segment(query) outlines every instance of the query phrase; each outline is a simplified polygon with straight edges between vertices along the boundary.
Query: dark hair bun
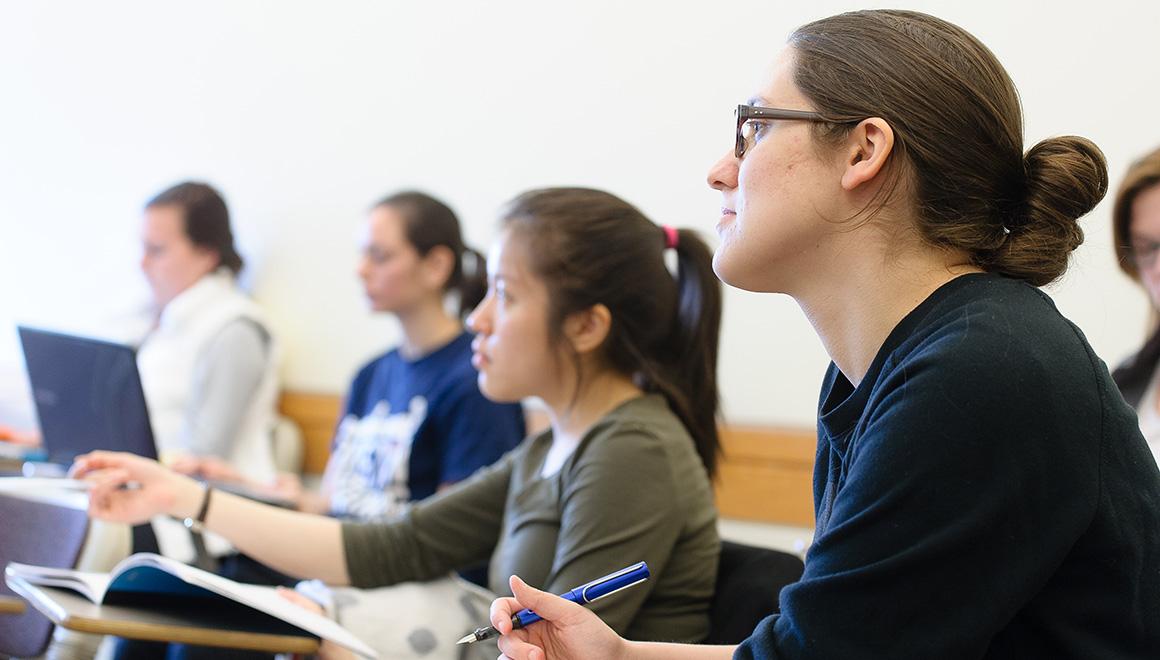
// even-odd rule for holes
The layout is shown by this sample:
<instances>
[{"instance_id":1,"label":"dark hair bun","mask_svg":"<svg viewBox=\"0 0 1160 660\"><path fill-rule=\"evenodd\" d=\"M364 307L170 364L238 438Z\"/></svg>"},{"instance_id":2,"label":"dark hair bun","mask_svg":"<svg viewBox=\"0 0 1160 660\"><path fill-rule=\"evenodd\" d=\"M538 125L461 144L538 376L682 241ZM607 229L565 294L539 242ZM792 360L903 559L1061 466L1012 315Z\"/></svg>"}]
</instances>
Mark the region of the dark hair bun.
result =
<instances>
[{"instance_id":1,"label":"dark hair bun","mask_svg":"<svg viewBox=\"0 0 1160 660\"><path fill-rule=\"evenodd\" d=\"M1066 269L1070 253L1083 243L1084 235L1076 220L1093 209L1106 194L1109 184L1105 156L1092 141L1076 136L1046 138L1030 149L1023 160L1026 177L1026 200L1021 212L1009 224L1010 234L1002 247L997 250L992 262L995 271L1042 286L1060 277Z\"/></svg>"}]
</instances>

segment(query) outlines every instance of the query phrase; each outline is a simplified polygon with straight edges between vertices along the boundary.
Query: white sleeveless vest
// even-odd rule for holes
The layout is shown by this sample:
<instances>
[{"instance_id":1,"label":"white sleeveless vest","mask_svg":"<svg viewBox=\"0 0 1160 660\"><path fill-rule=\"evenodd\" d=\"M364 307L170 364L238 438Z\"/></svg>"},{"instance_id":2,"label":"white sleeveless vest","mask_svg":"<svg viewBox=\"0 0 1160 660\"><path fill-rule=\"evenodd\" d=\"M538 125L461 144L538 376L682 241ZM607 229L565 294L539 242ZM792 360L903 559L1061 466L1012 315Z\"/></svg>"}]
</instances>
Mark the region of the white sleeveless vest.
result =
<instances>
[{"instance_id":1,"label":"white sleeveless vest","mask_svg":"<svg viewBox=\"0 0 1160 660\"><path fill-rule=\"evenodd\" d=\"M267 329L258 306L238 289L231 274L224 268L203 278L173 299L162 311L157 328L147 336L138 353L138 364L158 451L162 457L182 450L183 444L181 437L196 368L212 340L229 324L239 319L248 319ZM265 373L235 436L231 451L225 458L241 473L254 480L270 483L276 475L271 435L275 419L275 408L278 389L276 344L271 336Z\"/></svg>"},{"instance_id":2,"label":"white sleeveless vest","mask_svg":"<svg viewBox=\"0 0 1160 660\"><path fill-rule=\"evenodd\" d=\"M210 343L223 328L239 319L251 320L269 331L256 304L240 291L228 270L221 269L203 278L173 299L162 311L157 328L148 335L138 352L138 366L159 456L178 453L184 448L181 436L196 369ZM274 423L278 381L277 346L271 333L265 373L236 433L230 453L226 458L234 468L249 478L272 483L276 474L271 435ZM193 561L195 553L189 533L180 522L160 515L151 522L162 554L187 563ZM204 538L209 554L222 557L232 551L231 545L222 537L207 533Z\"/></svg>"}]
</instances>

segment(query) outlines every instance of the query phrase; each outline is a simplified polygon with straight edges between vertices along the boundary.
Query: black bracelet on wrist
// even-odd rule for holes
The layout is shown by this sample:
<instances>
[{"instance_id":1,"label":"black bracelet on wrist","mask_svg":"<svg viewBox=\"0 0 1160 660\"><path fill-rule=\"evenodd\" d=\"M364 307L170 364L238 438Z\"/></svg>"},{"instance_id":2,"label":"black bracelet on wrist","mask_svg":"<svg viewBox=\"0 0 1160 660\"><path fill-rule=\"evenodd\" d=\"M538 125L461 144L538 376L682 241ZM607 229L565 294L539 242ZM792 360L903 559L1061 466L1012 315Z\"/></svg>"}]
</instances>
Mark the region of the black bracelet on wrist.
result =
<instances>
[{"instance_id":1,"label":"black bracelet on wrist","mask_svg":"<svg viewBox=\"0 0 1160 660\"><path fill-rule=\"evenodd\" d=\"M212 486L206 485L203 492L203 497L198 511L195 518L185 518L183 522L186 527L192 530L200 532L204 528L204 524L208 513L211 497L213 490Z\"/></svg>"}]
</instances>

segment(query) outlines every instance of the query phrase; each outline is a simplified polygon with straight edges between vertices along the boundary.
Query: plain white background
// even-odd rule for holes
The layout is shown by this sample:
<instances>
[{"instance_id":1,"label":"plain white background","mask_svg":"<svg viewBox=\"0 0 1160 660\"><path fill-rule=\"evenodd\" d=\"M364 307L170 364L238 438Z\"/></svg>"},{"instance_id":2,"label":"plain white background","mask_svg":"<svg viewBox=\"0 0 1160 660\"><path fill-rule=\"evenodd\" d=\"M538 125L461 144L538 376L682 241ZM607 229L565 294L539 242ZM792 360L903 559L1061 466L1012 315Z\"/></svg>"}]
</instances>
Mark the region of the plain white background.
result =
<instances>
[{"instance_id":1,"label":"plain white background","mask_svg":"<svg viewBox=\"0 0 1160 660\"><path fill-rule=\"evenodd\" d=\"M287 387L338 393L359 364L397 341L397 327L368 313L354 271L363 214L375 199L403 187L418 187L444 198L461 214L470 243L486 250L501 203L522 190L551 184L605 187L639 206L656 221L701 229L710 239L720 200L704 183L708 166L732 145L732 107L753 92L790 31L803 22L861 5L831 0L804 3L734 0L711 2L312 2L214 0L195 3L141 1L0 3L0 423L28 419L28 402L14 329L16 321L96 333L146 298L138 270L140 205L158 190L187 177L208 180L224 191L249 265L245 281L268 311L283 343ZM931 2L906 3L962 25L987 43L1007 67L1022 94L1028 145L1051 134L1074 133L1090 137L1106 151L1114 187L1132 159L1160 143L1155 40L1160 30L1160 5L1153 2ZM827 357L792 299L728 292L720 363L724 406L728 421L809 426ZM1116 270L1111 250L1110 197L1083 221L1088 237L1066 278L1047 290L1108 362L1118 361L1143 339L1147 316L1144 295Z\"/></svg>"}]
</instances>

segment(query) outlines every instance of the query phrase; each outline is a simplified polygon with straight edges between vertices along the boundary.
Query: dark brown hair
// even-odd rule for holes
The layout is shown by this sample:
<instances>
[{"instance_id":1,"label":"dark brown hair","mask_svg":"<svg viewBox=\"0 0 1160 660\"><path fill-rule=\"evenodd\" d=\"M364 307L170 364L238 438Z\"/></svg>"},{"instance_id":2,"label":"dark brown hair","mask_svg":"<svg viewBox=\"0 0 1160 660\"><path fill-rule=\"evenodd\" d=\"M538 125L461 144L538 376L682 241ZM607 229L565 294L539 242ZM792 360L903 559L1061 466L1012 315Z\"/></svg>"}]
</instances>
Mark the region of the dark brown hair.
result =
<instances>
[{"instance_id":1,"label":"dark brown hair","mask_svg":"<svg viewBox=\"0 0 1160 660\"><path fill-rule=\"evenodd\" d=\"M1137 196L1156 185L1160 185L1160 149L1156 149L1131 165L1117 193L1113 209L1113 224L1114 246L1119 266L1128 276L1138 281L1140 276L1132 256L1130 229L1132 206Z\"/></svg>"},{"instance_id":2,"label":"dark brown hair","mask_svg":"<svg viewBox=\"0 0 1160 660\"><path fill-rule=\"evenodd\" d=\"M660 392L688 430L709 475L714 473L719 450L716 418L719 401L716 374L721 307L721 286L712 269L712 252L693 230L677 230L675 278L665 265L666 233L630 204L607 192L580 188L553 188L525 192L510 203L503 217L504 228L527 243L532 272L543 278L551 295L550 332L558 340L566 316L601 303L610 310L612 320L610 332L602 348L602 356L612 368L634 377L643 390Z\"/></svg>"},{"instance_id":3,"label":"dark brown hair","mask_svg":"<svg viewBox=\"0 0 1160 660\"><path fill-rule=\"evenodd\" d=\"M458 295L458 314L462 319L484 298L487 287L486 262L484 256L477 251L466 246L462 238L460 224L456 215L446 204L425 193L414 191L402 191L381 199L373 208L387 206L399 212L404 220L404 233L407 239L421 256L425 256L434 248L440 246L448 248L455 257L453 269L444 287L444 291L452 291Z\"/></svg>"},{"instance_id":4,"label":"dark brown hair","mask_svg":"<svg viewBox=\"0 0 1160 660\"><path fill-rule=\"evenodd\" d=\"M183 217L185 234L195 246L216 252L219 257L219 265L227 268L236 275L243 269L244 261L235 248L228 209L222 196L210 185L199 182L183 182L166 189L148 201L144 208L167 206L180 208Z\"/></svg>"},{"instance_id":5,"label":"dark brown hair","mask_svg":"<svg viewBox=\"0 0 1160 660\"><path fill-rule=\"evenodd\" d=\"M923 13L898 10L865 10L837 15L801 26L788 40L796 55L795 84L824 116L843 119L881 117L895 133L895 151L888 166L893 182L885 188L887 196L904 180L915 193L920 235L932 245L965 252L976 266L1040 286L1057 279L1066 269L1070 253L1084 241L1076 220L1094 207L1107 192L1108 180L1104 155L1091 141L1075 136L1048 138L1023 153L1022 113L1017 93L1006 71L987 47L960 27ZM815 129L822 140L836 140L851 124L817 124Z\"/></svg>"}]
</instances>

